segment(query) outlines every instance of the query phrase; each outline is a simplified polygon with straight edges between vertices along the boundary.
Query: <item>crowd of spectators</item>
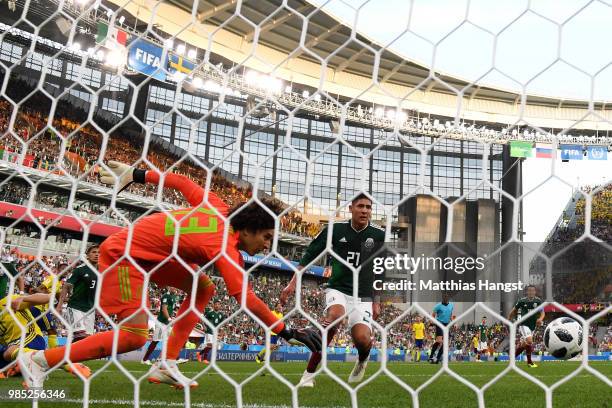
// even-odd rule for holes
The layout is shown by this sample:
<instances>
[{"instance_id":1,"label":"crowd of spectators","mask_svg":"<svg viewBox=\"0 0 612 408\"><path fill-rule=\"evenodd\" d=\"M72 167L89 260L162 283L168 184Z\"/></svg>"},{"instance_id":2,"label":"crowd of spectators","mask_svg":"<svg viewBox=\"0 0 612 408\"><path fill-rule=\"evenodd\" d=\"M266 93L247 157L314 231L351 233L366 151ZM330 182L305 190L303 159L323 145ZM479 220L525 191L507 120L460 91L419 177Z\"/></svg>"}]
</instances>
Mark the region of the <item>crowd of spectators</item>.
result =
<instances>
[{"instance_id":1,"label":"crowd of spectators","mask_svg":"<svg viewBox=\"0 0 612 408\"><path fill-rule=\"evenodd\" d=\"M81 124L66 117L53 120L53 129L46 127L46 118L39 112L22 104L15 124L12 128L18 137L8 134L11 105L5 101L0 101L0 134L6 135L0 139L1 160L16 162L19 153L25 149L25 158L23 163L30 167L62 175L76 177L84 181L99 183L98 176L100 163L112 160L133 164L141 168L172 172L186 176L202 186L206 185L206 181L210 171L193 160L182 160L153 142L144 150L143 142L125 137L118 131L113 133L106 139L93 127ZM251 196L250 187L241 187L216 171L211 174L211 188L228 206L232 207L248 200ZM292 234L313 237L318 233L319 228L318 224L303 222L298 211L292 211L281 223L284 231ZM157 186L150 184L133 184L126 190L139 196L155 198L157 194ZM164 202L179 206L189 206L180 193L172 189L164 189L162 195ZM59 160L63 139L66 151L60 164Z\"/></svg>"},{"instance_id":2,"label":"crowd of spectators","mask_svg":"<svg viewBox=\"0 0 612 408\"><path fill-rule=\"evenodd\" d=\"M217 284L217 292L210 303L219 302L221 312L227 319L219 329L218 341L223 344L239 344L245 347L265 343L265 332L253 319L240 309L236 300L228 295L225 286L213 271L212 275ZM49 273L58 274L62 279L68 276L73 267L77 266L74 261L65 256L44 256L37 260L32 256L5 247L0 254L3 262L12 262L24 280L26 292L30 292L39 285ZM384 304L377 322L387 330L387 350L411 350L414 346L412 338L412 325L415 321L416 313L402 314L402 310L392 304ZM295 304L291 302L280 312L291 315L285 321L295 327L303 327L310 323L306 316L316 321L322 319L324 308L324 287L320 278L305 277L302 285L301 306L304 314L297 311L291 312ZM250 282L256 294L272 308L276 308L281 291L290 279L289 275L277 273L256 271L250 275ZM474 336L480 333L477 325L470 323L456 323L450 327L450 351L456 356L469 356L472 351L471 341ZM487 324L487 338L490 355L508 351L508 328L497 321ZM599 352L612 351L612 326L610 326L602 339L594 339L598 327L592 326L591 340ZM152 315L158 315L164 289L153 284L148 288ZM343 326L330 345L334 347L352 347L349 331L346 326L346 322L341 322ZM427 324L426 318L427 333L424 350L430 349L435 338L435 328L433 324ZM544 352L542 337L544 330L539 329L534 332L535 353ZM97 314L95 326L97 331L111 330L111 324L100 315ZM375 347L381 348L381 334L375 330ZM557 316L547 316L547 322ZM204 320L198 327L204 330Z\"/></svg>"}]
</instances>

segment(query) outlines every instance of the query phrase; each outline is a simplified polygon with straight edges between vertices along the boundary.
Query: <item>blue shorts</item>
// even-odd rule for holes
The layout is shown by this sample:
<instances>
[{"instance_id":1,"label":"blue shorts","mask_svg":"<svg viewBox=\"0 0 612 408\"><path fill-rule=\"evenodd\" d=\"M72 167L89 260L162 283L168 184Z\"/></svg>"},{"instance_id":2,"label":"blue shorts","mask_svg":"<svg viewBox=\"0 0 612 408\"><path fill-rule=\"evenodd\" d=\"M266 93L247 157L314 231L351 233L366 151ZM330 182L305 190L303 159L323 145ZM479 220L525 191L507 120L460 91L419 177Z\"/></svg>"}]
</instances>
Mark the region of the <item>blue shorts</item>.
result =
<instances>
[{"instance_id":1,"label":"blue shorts","mask_svg":"<svg viewBox=\"0 0 612 408\"><path fill-rule=\"evenodd\" d=\"M277 344L279 340L279 336L277 335L271 335L270 342L271 345L275 345Z\"/></svg>"},{"instance_id":2,"label":"blue shorts","mask_svg":"<svg viewBox=\"0 0 612 408\"><path fill-rule=\"evenodd\" d=\"M25 345L24 347L33 350L45 350L46 346L45 339L41 336L37 335L34 339ZM6 366L12 362L4 359L4 354L6 350L10 347L14 345L19 345L20 339L8 345L0 345L0 370Z\"/></svg>"},{"instance_id":3,"label":"blue shorts","mask_svg":"<svg viewBox=\"0 0 612 408\"><path fill-rule=\"evenodd\" d=\"M422 339L416 339L415 342L415 347L419 348L423 348L423 346L424 340Z\"/></svg>"},{"instance_id":4,"label":"blue shorts","mask_svg":"<svg viewBox=\"0 0 612 408\"><path fill-rule=\"evenodd\" d=\"M37 307L32 307L29 309L35 319L38 326L43 332L47 333L51 330L56 330L56 326L54 317L51 311L47 311L44 315ZM37 317L43 315L39 318Z\"/></svg>"}]
</instances>

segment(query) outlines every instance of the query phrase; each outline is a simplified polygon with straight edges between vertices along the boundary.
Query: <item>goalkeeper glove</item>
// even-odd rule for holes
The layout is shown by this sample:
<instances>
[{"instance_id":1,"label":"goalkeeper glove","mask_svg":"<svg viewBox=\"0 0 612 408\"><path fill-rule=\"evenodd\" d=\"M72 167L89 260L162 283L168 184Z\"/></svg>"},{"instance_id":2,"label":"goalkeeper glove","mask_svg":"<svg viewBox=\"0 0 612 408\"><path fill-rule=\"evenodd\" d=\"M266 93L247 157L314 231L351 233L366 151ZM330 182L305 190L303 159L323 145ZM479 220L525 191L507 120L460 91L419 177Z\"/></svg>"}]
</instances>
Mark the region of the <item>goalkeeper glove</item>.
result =
<instances>
[{"instance_id":1,"label":"goalkeeper glove","mask_svg":"<svg viewBox=\"0 0 612 408\"><path fill-rule=\"evenodd\" d=\"M307 347L313 352L320 352L321 350L322 342L320 334L318 330L310 328L302 329L288 329L285 327L278 335L290 343L294 344L294 340L302 344Z\"/></svg>"},{"instance_id":2,"label":"goalkeeper glove","mask_svg":"<svg viewBox=\"0 0 612 408\"><path fill-rule=\"evenodd\" d=\"M146 171L134 168L127 164L115 161L109 161L107 165L109 171L104 167L101 168L99 172L100 180L103 184L112 185L117 184L118 188L118 194L126 188L133 182L145 183L145 175Z\"/></svg>"}]
</instances>

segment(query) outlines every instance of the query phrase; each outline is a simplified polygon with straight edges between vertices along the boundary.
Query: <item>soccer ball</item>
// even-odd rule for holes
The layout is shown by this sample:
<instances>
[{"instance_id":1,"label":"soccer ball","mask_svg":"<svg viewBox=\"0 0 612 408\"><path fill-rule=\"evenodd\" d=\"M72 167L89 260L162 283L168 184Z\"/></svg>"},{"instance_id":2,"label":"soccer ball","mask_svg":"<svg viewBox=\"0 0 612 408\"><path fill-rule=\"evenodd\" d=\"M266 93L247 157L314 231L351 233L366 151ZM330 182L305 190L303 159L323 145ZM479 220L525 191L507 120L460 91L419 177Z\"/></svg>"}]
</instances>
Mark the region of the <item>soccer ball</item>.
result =
<instances>
[{"instance_id":1,"label":"soccer ball","mask_svg":"<svg viewBox=\"0 0 612 408\"><path fill-rule=\"evenodd\" d=\"M582 325L572 318L567 317L563 317L554 320L546 327L544 335L544 344L549 353L556 358L561 359L569 359L574 357L582 351L583 334Z\"/></svg>"}]
</instances>

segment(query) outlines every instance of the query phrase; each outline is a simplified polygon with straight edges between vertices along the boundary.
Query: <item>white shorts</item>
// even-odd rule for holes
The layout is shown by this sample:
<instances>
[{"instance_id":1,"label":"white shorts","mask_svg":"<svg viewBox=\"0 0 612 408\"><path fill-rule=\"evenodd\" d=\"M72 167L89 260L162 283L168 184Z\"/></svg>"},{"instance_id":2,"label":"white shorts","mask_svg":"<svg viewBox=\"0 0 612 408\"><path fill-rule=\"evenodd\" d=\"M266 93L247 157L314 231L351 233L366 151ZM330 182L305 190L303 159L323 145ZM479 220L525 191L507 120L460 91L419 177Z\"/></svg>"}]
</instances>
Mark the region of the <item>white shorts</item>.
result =
<instances>
[{"instance_id":1,"label":"white shorts","mask_svg":"<svg viewBox=\"0 0 612 408\"><path fill-rule=\"evenodd\" d=\"M525 339L532 336L532 331L528 326L522 325L518 327L518 331L520 335L523 339Z\"/></svg>"},{"instance_id":2,"label":"white shorts","mask_svg":"<svg viewBox=\"0 0 612 408\"><path fill-rule=\"evenodd\" d=\"M326 300L326 310L333 305L342 305L348 315L348 327L349 329L358 324L366 324L371 330L372 309L373 311L372 302L362 302L358 297L356 304L354 301L354 297L345 294L337 290L329 288L325 290Z\"/></svg>"},{"instance_id":3,"label":"white shorts","mask_svg":"<svg viewBox=\"0 0 612 408\"><path fill-rule=\"evenodd\" d=\"M214 335L212 334L210 334L206 333L204 339L203 343L204 345L213 344L214 342Z\"/></svg>"},{"instance_id":4,"label":"white shorts","mask_svg":"<svg viewBox=\"0 0 612 408\"><path fill-rule=\"evenodd\" d=\"M169 337L170 335L171 330L169 330L168 326L156 320L154 330L153 332L152 341L163 341L165 340L164 335L167 330L168 330L167 335L165 336Z\"/></svg>"},{"instance_id":5,"label":"white shorts","mask_svg":"<svg viewBox=\"0 0 612 408\"><path fill-rule=\"evenodd\" d=\"M487 342L484 342L480 341L477 350L480 351L484 351L488 350L488 346Z\"/></svg>"},{"instance_id":6,"label":"white shorts","mask_svg":"<svg viewBox=\"0 0 612 408\"><path fill-rule=\"evenodd\" d=\"M66 308L63 313L63 317L67 322L73 333L81 331L85 331L89 335L94 334L95 330L95 311L93 309L86 313L82 311L73 308L67 307Z\"/></svg>"}]
</instances>

